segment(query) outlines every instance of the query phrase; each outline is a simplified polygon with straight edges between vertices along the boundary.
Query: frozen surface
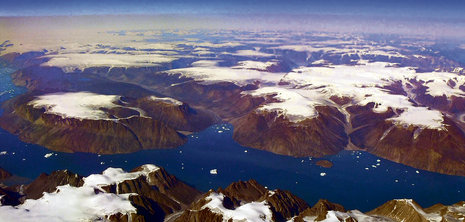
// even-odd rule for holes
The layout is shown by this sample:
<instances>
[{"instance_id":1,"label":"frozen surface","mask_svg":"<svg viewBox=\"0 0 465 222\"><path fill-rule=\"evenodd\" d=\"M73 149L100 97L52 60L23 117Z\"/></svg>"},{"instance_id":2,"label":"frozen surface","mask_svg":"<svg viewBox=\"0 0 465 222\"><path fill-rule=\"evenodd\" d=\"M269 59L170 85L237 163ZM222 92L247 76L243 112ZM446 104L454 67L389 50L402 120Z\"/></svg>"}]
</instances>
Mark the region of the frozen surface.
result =
<instances>
[{"instance_id":1,"label":"frozen surface","mask_svg":"<svg viewBox=\"0 0 465 222\"><path fill-rule=\"evenodd\" d=\"M260 202L252 202L244 204L232 210L224 207L223 204L224 195L220 193L220 194L213 192L205 199L209 202L201 208L209 208L212 212L223 215L223 221L225 222L231 219L235 222L246 221L252 221L256 222L265 221L272 221L272 213L266 201Z\"/></svg>"},{"instance_id":2,"label":"frozen surface","mask_svg":"<svg viewBox=\"0 0 465 222\"><path fill-rule=\"evenodd\" d=\"M28 199L22 204L16 207L6 206L0 206L1 221L65 221L100 221L105 220L105 216L118 213L127 214L136 212L136 208L132 205L128 199L130 195L137 195L135 194L120 194L106 193L100 186L113 184L117 184L126 180L132 180L142 175L146 176L150 173L160 169L153 165L148 164L142 166L141 170L136 172L128 173L119 168L109 168L101 174L94 174L84 178L85 184L81 187L73 187L69 185L65 185L57 187L57 191L50 193L44 193L44 196L36 200Z\"/></svg>"},{"instance_id":3,"label":"frozen surface","mask_svg":"<svg viewBox=\"0 0 465 222\"><path fill-rule=\"evenodd\" d=\"M42 95L28 103L35 108L45 108L47 113L59 115L66 117L82 119L90 119L94 120L103 119L107 119L108 117L107 113L100 108L105 108L109 109L117 107L115 103L119 100L120 96L114 95L102 95L89 92L70 92L68 93L58 93Z\"/></svg>"}]
</instances>

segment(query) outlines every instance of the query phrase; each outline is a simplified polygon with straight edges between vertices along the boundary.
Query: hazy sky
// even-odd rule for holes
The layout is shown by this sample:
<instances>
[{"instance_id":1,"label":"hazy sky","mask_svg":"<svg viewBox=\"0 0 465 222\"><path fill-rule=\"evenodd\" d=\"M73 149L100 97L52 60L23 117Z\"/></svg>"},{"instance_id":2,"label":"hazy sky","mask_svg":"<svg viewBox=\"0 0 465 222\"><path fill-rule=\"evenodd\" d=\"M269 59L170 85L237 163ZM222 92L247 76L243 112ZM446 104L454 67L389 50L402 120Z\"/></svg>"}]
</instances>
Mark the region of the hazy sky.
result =
<instances>
[{"instance_id":1,"label":"hazy sky","mask_svg":"<svg viewBox=\"0 0 465 222\"><path fill-rule=\"evenodd\" d=\"M439 36L465 37L465 0L353 0L349 1L341 0L238 0L234 1L224 0L135 0L129 1L115 0L9 0L0 2L0 28L11 30L17 30L20 26L24 26L26 30L31 28L35 29L46 28L59 25L63 28L83 28L88 26L111 27L117 29L170 27L211 28L276 29L307 30L338 32L394 33L407 34L418 34L432 36ZM42 19L31 17L27 20L20 19L12 20L6 16L53 16L47 19ZM92 15L86 18L74 19L74 15ZM91 17L96 15L106 15L97 18ZM131 15L132 17L115 15Z\"/></svg>"},{"instance_id":2,"label":"hazy sky","mask_svg":"<svg viewBox=\"0 0 465 222\"><path fill-rule=\"evenodd\" d=\"M449 18L464 19L465 1L461 0L353 0L349 1L341 0L237 0L233 1L227 0L134 0L130 1L118 0L10 0L1 2L0 15L7 16L38 15L85 15L108 14L227 14L320 14L386 16Z\"/></svg>"}]
</instances>

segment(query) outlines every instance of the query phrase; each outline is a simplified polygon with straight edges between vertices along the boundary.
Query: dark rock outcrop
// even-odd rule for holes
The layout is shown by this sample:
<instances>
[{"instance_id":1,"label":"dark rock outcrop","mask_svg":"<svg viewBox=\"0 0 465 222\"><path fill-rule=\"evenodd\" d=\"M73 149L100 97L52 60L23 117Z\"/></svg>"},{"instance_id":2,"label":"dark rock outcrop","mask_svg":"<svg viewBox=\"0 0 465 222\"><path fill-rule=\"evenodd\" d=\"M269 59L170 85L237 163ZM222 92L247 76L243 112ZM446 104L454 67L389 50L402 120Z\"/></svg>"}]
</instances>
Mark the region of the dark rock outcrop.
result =
<instances>
[{"instance_id":1,"label":"dark rock outcrop","mask_svg":"<svg viewBox=\"0 0 465 222\"><path fill-rule=\"evenodd\" d=\"M0 167L0 181L4 180L12 176L13 175L9 172Z\"/></svg>"},{"instance_id":2,"label":"dark rock outcrop","mask_svg":"<svg viewBox=\"0 0 465 222\"><path fill-rule=\"evenodd\" d=\"M320 160L315 163L315 164L322 167L326 168L330 168L334 165L333 164L331 161L327 160Z\"/></svg>"},{"instance_id":3,"label":"dark rock outcrop","mask_svg":"<svg viewBox=\"0 0 465 222\"><path fill-rule=\"evenodd\" d=\"M15 206L20 204L21 203L20 198L21 200L21 194L20 194L13 188L8 187L0 186L0 205L6 205Z\"/></svg>"},{"instance_id":4,"label":"dark rock outcrop","mask_svg":"<svg viewBox=\"0 0 465 222\"><path fill-rule=\"evenodd\" d=\"M174 103L174 104L168 101L150 99L150 97L143 97L132 103L131 103L145 111L147 116L152 118L163 122L177 130L188 131L199 131L204 129L210 126L215 123L221 121L213 113L205 111L201 109L195 109L189 106L189 104L176 101L182 104Z\"/></svg>"},{"instance_id":5,"label":"dark rock outcrop","mask_svg":"<svg viewBox=\"0 0 465 222\"><path fill-rule=\"evenodd\" d=\"M31 183L25 186L20 188L20 193L24 195L24 199L37 199L43 196L44 192L50 193L55 192L57 187L63 185L68 185L76 187L82 186L84 182L81 175L76 174L71 172L67 170L58 170L60 171L55 171L50 174L51 175L43 173L38 177Z\"/></svg>"}]
</instances>

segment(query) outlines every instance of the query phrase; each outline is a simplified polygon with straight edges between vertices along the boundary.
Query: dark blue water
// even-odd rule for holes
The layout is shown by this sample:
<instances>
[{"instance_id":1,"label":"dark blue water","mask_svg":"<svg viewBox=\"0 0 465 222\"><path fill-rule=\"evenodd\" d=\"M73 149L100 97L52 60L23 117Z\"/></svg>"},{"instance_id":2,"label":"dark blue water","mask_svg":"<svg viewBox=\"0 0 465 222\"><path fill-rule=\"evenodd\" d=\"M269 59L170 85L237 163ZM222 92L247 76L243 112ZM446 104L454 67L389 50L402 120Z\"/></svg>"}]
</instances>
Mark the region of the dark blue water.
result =
<instances>
[{"instance_id":1,"label":"dark blue water","mask_svg":"<svg viewBox=\"0 0 465 222\"><path fill-rule=\"evenodd\" d=\"M419 170L409 167L376 157L368 153L356 151L344 151L336 155L325 158L333 162L335 167L328 169L315 165L316 159L288 157L243 147L234 142L232 138L232 125L223 124L213 126L201 132L189 136L189 141L184 146L174 149L141 151L136 153L117 155L102 155L79 153L74 154L54 152L39 146L21 142L17 137L0 129L0 152L5 151L6 155L0 155L0 166L13 173L23 177L35 178L42 172L49 173L58 169L69 169L84 176L102 171L108 167L119 167L129 170L143 164L150 163L163 167L172 174L203 191L224 187L235 181L253 179L272 189L277 188L289 190L311 204L322 198L342 204L349 209L370 210L389 200L396 198L412 198L426 207L439 202L446 204L451 204L465 199L465 177L448 176ZM15 90L0 97L1 101L25 91L12 85L8 73L12 70L0 70L1 74L0 92L9 91L8 87ZM218 175L210 175L210 169L218 169ZM48 153L54 153L49 159L43 156ZM325 177L320 175L326 173Z\"/></svg>"},{"instance_id":2,"label":"dark blue water","mask_svg":"<svg viewBox=\"0 0 465 222\"><path fill-rule=\"evenodd\" d=\"M0 104L7 100L8 100L16 96L26 92L26 88L22 87L18 87L14 85L11 79L10 74L15 71L14 69L10 68L2 67L1 63L0 66ZM0 115L2 111L0 109Z\"/></svg>"}]
</instances>

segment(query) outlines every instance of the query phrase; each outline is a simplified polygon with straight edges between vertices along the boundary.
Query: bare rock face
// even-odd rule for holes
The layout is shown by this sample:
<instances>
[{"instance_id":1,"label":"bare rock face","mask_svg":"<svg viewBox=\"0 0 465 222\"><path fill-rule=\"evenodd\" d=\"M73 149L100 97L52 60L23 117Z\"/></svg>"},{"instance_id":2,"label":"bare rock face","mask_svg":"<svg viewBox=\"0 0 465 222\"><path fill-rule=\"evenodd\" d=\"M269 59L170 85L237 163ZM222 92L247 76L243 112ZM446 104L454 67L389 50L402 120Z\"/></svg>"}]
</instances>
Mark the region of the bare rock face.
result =
<instances>
[{"instance_id":1,"label":"bare rock face","mask_svg":"<svg viewBox=\"0 0 465 222\"><path fill-rule=\"evenodd\" d=\"M450 122L450 125L444 130L423 129L420 133L418 128L410 127L411 128L394 127L391 131L382 141L378 141L376 145L370 141L366 146L368 151L378 156L400 163L408 165L413 167L446 174L457 175L465 175L465 169L463 169L463 156L465 153L465 138L462 132Z\"/></svg>"},{"instance_id":2,"label":"bare rock face","mask_svg":"<svg viewBox=\"0 0 465 222\"><path fill-rule=\"evenodd\" d=\"M42 197L44 193L51 193L56 191L58 186L65 185L69 185L74 187L78 187L83 185L82 176L71 172L67 170L58 170L60 171L55 171L50 174L43 173L33 181L29 184L25 185L17 185L9 187L4 186L0 188L0 196L3 195L3 196L0 200L3 205L10 205L14 206L18 205L22 203L28 199L38 199Z\"/></svg>"},{"instance_id":3,"label":"bare rock face","mask_svg":"<svg viewBox=\"0 0 465 222\"><path fill-rule=\"evenodd\" d=\"M262 98L256 98L249 95L243 95L242 92L246 90L256 89L255 85L238 86L232 83L224 82L213 84L203 84L191 81L183 84L170 87L168 87L162 91L163 93L187 102L193 106L202 108L204 110L210 110L218 116L227 121L246 114L252 111L265 100Z\"/></svg>"},{"instance_id":4,"label":"bare rock face","mask_svg":"<svg viewBox=\"0 0 465 222\"><path fill-rule=\"evenodd\" d=\"M129 200L134 207L136 207L138 214L144 216L145 220L163 221L164 216L180 210L181 210L181 206L177 202L155 188L151 186L147 183L146 178L139 177L139 178L132 180L127 180L120 183L111 185L103 188L105 190L109 193L125 194L130 193L137 193L137 196L130 196Z\"/></svg>"},{"instance_id":5,"label":"bare rock face","mask_svg":"<svg viewBox=\"0 0 465 222\"><path fill-rule=\"evenodd\" d=\"M385 120L385 118L390 116L390 111L383 113L374 113L370 110L360 107L351 109L353 116L352 121L357 123L356 128L349 136L354 145L377 156L417 168L440 173L455 175L465 175L465 170L463 167L463 157L465 154L465 135L456 123L448 117L444 117L444 129L434 129L424 128L417 126L403 126Z\"/></svg>"},{"instance_id":6,"label":"bare rock face","mask_svg":"<svg viewBox=\"0 0 465 222\"><path fill-rule=\"evenodd\" d=\"M398 199L389 201L381 206L367 213L368 215L379 216L390 219L394 221L417 221L421 222L438 221L463 221L465 214L465 202L462 201L452 205L448 206L441 204L437 204L432 206L428 208L423 208L417 203L413 200L407 199Z\"/></svg>"},{"instance_id":7,"label":"bare rock face","mask_svg":"<svg viewBox=\"0 0 465 222\"><path fill-rule=\"evenodd\" d=\"M425 213L430 214L436 214L440 215L443 219L445 221L458 221L463 220L465 215L464 214L465 201L461 201L459 202L454 204L450 206L446 206L442 204L437 204L425 209L424 210Z\"/></svg>"},{"instance_id":8,"label":"bare rock face","mask_svg":"<svg viewBox=\"0 0 465 222\"><path fill-rule=\"evenodd\" d=\"M8 111L3 114L0 118L0 126L12 133L17 135L24 141L41 145L53 150L65 152L86 152L106 154L123 153L133 152L144 149L157 148L172 148L182 145L187 139L178 133L176 129L159 120L155 119L138 116L130 116L126 118L110 119L84 119L68 118L49 113L46 113L44 109L35 108L27 103L33 99L33 95L25 95L17 98L4 106ZM124 115L120 109L109 113L118 112L119 116Z\"/></svg>"},{"instance_id":9,"label":"bare rock face","mask_svg":"<svg viewBox=\"0 0 465 222\"><path fill-rule=\"evenodd\" d=\"M186 142L186 138L177 131L199 131L221 120L211 112L191 107L187 104L161 95L125 81L108 80L94 76L103 70L95 69L90 69L75 75L70 75L55 67L46 67L23 62L20 69L11 75L15 84L27 87L29 92L5 103L2 107L6 110L0 121L0 126L12 133L17 134L21 140L41 145L53 150L67 152L88 152L106 154L125 153L154 148L172 148L180 146ZM110 94L121 95L121 101L112 108L98 108L108 114L108 119L83 119L67 118L49 113L42 109L32 107L27 104L37 96L59 92L93 92L106 95ZM153 74L153 70L140 69L126 69L134 77L134 73L139 71ZM81 81L84 79L89 77L90 81Z\"/></svg>"},{"instance_id":10,"label":"bare rock face","mask_svg":"<svg viewBox=\"0 0 465 222\"><path fill-rule=\"evenodd\" d=\"M13 175L9 172L0 167L0 181L1 181L8 178L12 176Z\"/></svg>"},{"instance_id":11,"label":"bare rock face","mask_svg":"<svg viewBox=\"0 0 465 222\"><path fill-rule=\"evenodd\" d=\"M199 131L204 129L219 121L219 119L213 113L205 111L200 109L196 109L192 108L189 104L181 102L176 100L164 98L158 98L152 99L149 97L144 97L139 99L138 99L132 103L146 112L146 115L152 118L163 122L177 130L190 131Z\"/></svg>"},{"instance_id":12,"label":"bare rock face","mask_svg":"<svg viewBox=\"0 0 465 222\"><path fill-rule=\"evenodd\" d=\"M160 220L162 221L165 216L179 211L185 208L202 194L194 188L187 185L168 173L162 168L158 170L150 173L146 177L142 177L132 180L127 180L117 184L113 184L109 186L103 187L107 192L121 194L126 194L135 193L139 196L131 196L130 199L131 203L138 209L138 214L142 215L147 219ZM131 172L137 172L143 169L137 168Z\"/></svg>"},{"instance_id":13,"label":"bare rock face","mask_svg":"<svg viewBox=\"0 0 465 222\"><path fill-rule=\"evenodd\" d=\"M136 207L137 211L137 214L130 215L132 221L163 221L166 216L184 209L201 196L201 192L190 186L180 181L175 177L162 168L151 172L145 176L141 176L132 180L126 180L117 184L113 184L102 188L110 193L125 194L134 193L138 195L131 195L129 199L132 205ZM125 221L128 219L128 215L113 215L109 218L113 221ZM138 172L143 170L143 168L139 167L130 172Z\"/></svg>"},{"instance_id":14,"label":"bare rock face","mask_svg":"<svg viewBox=\"0 0 465 222\"><path fill-rule=\"evenodd\" d=\"M319 157L326 155L333 155L344 149L347 144L347 137L344 127L344 118L338 110L332 107L324 106L317 107L318 117L308 119L295 123L290 121L286 118L274 112L252 112L231 122L235 128L233 138L242 145L285 155L300 157L308 156Z\"/></svg>"},{"instance_id":15,"label":"bare rock face","mask_svg":"<svg viewBox=\"0 0 465 222\"><path fill-rule=\"evenodd\" d=\"M277 221L283 221L286 219L299 214L299 213L309 206L301 199L297 197L289 192L278 189L273 191L270 191L266 188L259 184L254 180L250 180L248 181L241 181L232 183L228 187L223 190L219 190L219 192L223 193L230 198L235 207L239 206L240 203L245 202L258 202L265 201L269 204L271 209L273 213L273 218Z\"/></svg>"},{"instance_id":16,"label":"bare rock face","mask_svg":"<svg viewBox=\"0 0 465 222\"><path fill-rule=\"evenodd\" d=\"M197 211L192 210L188 210L184 211L182 215L178 217L175 221L178 222L182 222L186 221L193 222L223 222L223 216L219 214L214 213L208 209L203 209L199 210L195 210Z\"/></svg>"},{"instance_id":17,"label":"bare rock face","mask_svg":"<svg viewBox=\"0 0 465 222\"><path fill-rule=\"evenodd\" d=\"M409 199L399 199L389 201L377 208L369 212L365 213L355 210L346 211L342 205L332 203L326 200L320 200L312 208L308 208L292 220L293 222L316 221L336 221L345 222L366 221L389 222L400 222L405 221L420 222L443 221L462 221L465 212L464 209L465 204L460 202L450 206L446 206L441 204L437 204L429 208L424 209L414 201Z\"/></svg>"},{"instance_id":18,"label":"bare rock face","mask_svg":"<svg viewBox=\"0 0 465 222\"><path fill-rule=\"evenodd\" d=\"M246 182L241 181L233 183L224 189L219 188L216 192L212 190L206 194L182 213L175 221L221 221L228 220L228 217L205 206L211 201L209 196L213 194L222 196L222 206L227 209L232 211L248 203L260 203L271 212L272 217L272 221L286 221L297 215L307 208L309 207L303 200L286 191L279 190L271 191L259 184L254 180L244 181Z\"/></svg>"},{"instance_id":19,"label":"bare rock face","mask_svg":"<svg viewBox=\"0 0 465 222\"><path fill-rule=\"evenodd\" d=\"M267 189L256 181L254 180L250 180L248 181L243 181L235 182L231 184L225 189L220 191L220 192L233 199L248 202L256 201L268 193L268 189Z\"/></svg>"},{"instance_id":20,"label":"bare rock face","mask_svg":"<svg viewBox=\"0 0 465 222\"><path fill-rule=\"evenodd\" d=\"M156 170L149 173L145 176L141 176L132 180L126 180L117 184L113 184L102 188L110 193L125 194L134 193L138 195L131 195L129 199L131 203L137 210L137 214L125 215L112 215L109 217L110 221L128 221L128 215L132 221L163 221L166 216L184 209L201 196L201 192L179 180L162 168ZM143 168L139 167L130 172L139 172L143 170Z\"/></svg>"},{"instance_id":21,"label":"bare rock face","mask_svg":"<svg viewBox=\"0 0 465 222\"><path fill-rule=\"evenodd\" d=\"M426 214L423 210L417 203L412 200L400 199L402 200L393 200L389 201L381 206L367 213L367 214L371 215L382 216L391 219L395 221L409 221L428 222L430 218L436 216L432 214Z\"/></svg>"},{"instance_id":22,"label":"bare rock face","mask_svg":"<svg viewBox=\"0 0 465 222\"><path fill-rule=\"evenodd\" d=\"M302 212L299 216L294 219L295 222L304 222L304 218L307 217L315 217L315 221L320 221L325 219L328 212L329 211L335 211L344 212L346 211L344 207L342 205L329 202L329 201L322 199L320 199L315 205L310 208L308 208Z\"/></svg>"},{"instance_id":23,"label":"bare rock face","mask_svg":"<svg viewBox=\"0 0 465 222\"><path fill-rule=\"evenodd\" d=\"M309 207L305 201L294 195L288 191L284 191L279 189L271 192L271 194L264 198L270 205L270 209L272 210L273 214L273 219L276 221L286 221L295 216L300 214L303 211Z\"/></svg>"},{"instance_id":24,"label":"bare rock face","mask_svg":"<svg viewBox=\"0 0 465 222\"><path fill-rule=\"evenodd\" d=\"M147 180L149 181L149 185L156 187L160 192L175 200L180 203L182 207L189 205L197 199L201 194L198 190L177 179L176 177L170 174L161 167L159 170L149 174ZM136 171L139 169L137 168L132 171Z\"/></svg>"},{"instance_id":25,"label":"bare rock face","mask_svg":"<svg viewBox=\"0 0 465 222\"><path fill-rule=\"evenodd\" d=\"M66 185L74 186L75 187L79 187L83 185L84 181L82 180L82 176L71 172L67 170L61 170L57 171L53 171L50 175L43 173L31 183L21 188L22 192L21 193L25 195L24 199L37 199L43 196L43 192L51 193L56 191L57 186Z\"/></svg>"}]
</instances>

